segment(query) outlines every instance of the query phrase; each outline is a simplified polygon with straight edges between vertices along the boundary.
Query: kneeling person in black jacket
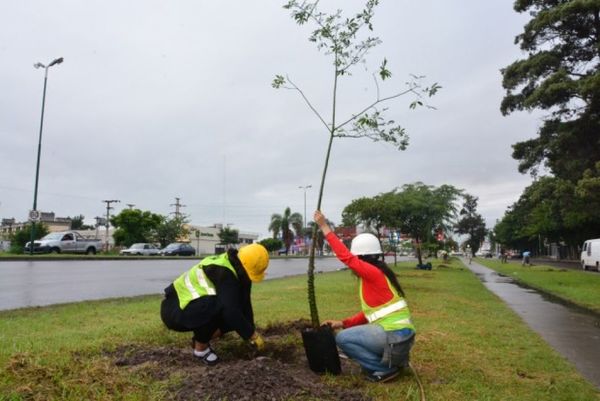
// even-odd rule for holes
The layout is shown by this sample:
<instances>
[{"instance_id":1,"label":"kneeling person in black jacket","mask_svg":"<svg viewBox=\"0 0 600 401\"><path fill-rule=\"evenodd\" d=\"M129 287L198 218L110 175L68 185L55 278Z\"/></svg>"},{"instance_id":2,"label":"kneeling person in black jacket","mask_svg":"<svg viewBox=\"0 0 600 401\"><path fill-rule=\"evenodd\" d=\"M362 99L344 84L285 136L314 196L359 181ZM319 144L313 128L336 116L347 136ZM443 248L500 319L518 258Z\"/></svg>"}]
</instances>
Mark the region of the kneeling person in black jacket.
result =
<instances>
[{"instance_id":1,"label":"kneeling person in black jacket","mask_svg":"<svg viewBox=\"0 0 600 401\"><path fill-rule=\"evenodd\" d=\"M245 340L249 340L261 351L264 347L264 340L255 330L251 297L251 283L262 281L269 262L269 257L266 248L259 244L250 244L238 250L230 249L225 253L205 258L179 277L165 289L165 298L161 304L161 319L168 328L179 332L194 331L192 342L195 356L208 365L215 365L220 360L210 346L210 340L230 331L235 331Z\"/></svg>"}]
</instances>

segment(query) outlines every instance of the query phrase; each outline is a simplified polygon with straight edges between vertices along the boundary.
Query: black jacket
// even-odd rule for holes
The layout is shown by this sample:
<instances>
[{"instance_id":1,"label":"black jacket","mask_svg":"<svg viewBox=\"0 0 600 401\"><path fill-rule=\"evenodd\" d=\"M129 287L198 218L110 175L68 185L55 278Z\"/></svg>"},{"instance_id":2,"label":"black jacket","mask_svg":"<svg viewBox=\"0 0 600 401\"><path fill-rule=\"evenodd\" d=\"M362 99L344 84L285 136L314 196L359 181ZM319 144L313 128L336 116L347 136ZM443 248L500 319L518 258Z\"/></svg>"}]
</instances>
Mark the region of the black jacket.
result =
<instances>
[{"instance_id":1,"label":"black jacket","mask_svg":"<svg viewBox=\"0 0 600 401\"><path fill-rule=\"evenodd\" d=\"M165 289L167 301L163 307L167 309L160 313L168 327L180 331L193 330L210 322L216 320L223 331L235 330L244 340L249 339L254 332L255 328L251 298L251 282L237 255L237 250L228 250L228 257L237 274L237 278L230 269L215 265L206 265L203 269L208 279L215 285L216 295L203 296L191 301L182 311L179 307L179 303L173 283Z\"/></svg>"}]
</instances>

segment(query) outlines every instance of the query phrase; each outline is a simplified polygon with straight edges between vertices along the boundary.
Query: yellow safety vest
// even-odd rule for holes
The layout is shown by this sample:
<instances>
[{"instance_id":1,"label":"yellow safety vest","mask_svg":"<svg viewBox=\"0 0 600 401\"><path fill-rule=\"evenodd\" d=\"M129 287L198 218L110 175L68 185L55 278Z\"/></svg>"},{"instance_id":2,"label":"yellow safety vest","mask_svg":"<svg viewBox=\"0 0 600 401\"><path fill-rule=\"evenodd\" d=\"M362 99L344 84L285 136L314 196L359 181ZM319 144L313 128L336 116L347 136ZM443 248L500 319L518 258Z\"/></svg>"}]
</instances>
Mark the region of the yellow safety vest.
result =
<instances>
[{"instance_id":1,"label":"yellow safety vest","mask_svg":"<svg viewBox=\"0 0 600 401\"><path fill-rule=\"evenodd\" d=\"M192 301L203 296L212 295L216 295L216 290L214 285L207 277L203 269L205 266L214 265L229 269L237 277L235 269L229 260L226 252L222 254L208 257L203 259L196 265L176 279L173 283L179 299L179 305L182 310Z\"/></svg>"},{"instance_id":2,"label":"yellow safety vest","mask_svg":"<svg viewBox=\"0 0 600 401\"><path fill-rule=\"evenodd\" d=\"M385 331L393 331L408 328L415 331L415 328L411 318L411 314L406 302L398 293L387 277L385 277L388 286L394 297L385 304L375 307L371 307L364 301L362 288L363 284L362 278L359 278L359 292L362 310L369 323L373 323L378 324L383 327Z\"/></svg>"}]
</instances>

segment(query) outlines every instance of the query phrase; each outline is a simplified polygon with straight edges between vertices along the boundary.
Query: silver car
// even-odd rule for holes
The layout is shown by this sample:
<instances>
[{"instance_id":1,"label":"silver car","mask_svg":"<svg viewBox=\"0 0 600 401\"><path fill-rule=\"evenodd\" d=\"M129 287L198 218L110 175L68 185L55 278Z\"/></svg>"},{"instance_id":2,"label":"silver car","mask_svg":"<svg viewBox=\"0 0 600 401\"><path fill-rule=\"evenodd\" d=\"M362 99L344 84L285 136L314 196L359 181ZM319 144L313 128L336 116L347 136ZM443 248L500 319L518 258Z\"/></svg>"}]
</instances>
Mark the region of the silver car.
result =
<instances>
[{"instance_id":1,"label":"silver car","mask_svg":"<svg viewBox=\"0 0 600 401\"><path fill-rule=\"evenodd\" d=\"M137 243L130 246L129 248L121 250L120 253L122 255L133 255L150 256L159 255L160 250L152 244L148 243Z\"/></svg>"}]
</instances>

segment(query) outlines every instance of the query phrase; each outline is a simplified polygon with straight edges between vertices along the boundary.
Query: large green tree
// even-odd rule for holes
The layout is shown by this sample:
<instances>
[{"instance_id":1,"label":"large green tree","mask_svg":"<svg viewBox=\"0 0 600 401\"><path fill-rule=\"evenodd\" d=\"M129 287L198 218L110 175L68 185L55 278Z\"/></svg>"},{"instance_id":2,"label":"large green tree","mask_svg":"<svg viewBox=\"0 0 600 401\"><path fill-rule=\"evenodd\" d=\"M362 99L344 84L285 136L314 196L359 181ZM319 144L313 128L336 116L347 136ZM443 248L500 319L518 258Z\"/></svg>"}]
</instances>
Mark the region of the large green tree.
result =
<instances>
[{"instance_id":1,"label":"large green tree","mask_svg":"<svg viewBox=\"0 0 600 401\"><path fill-rule=\"evenodd\" d=\"M466 241L473 253L476 254L479 249L481 244L487 235L487 231L484 219L477 211L478 198L468 194L464 194L464 202L459 214L459 218L454 229L456 233L469 236Z\"/></svg>"},{"instance_id":2,"label":"large green tree","mask_svg":"<svg viewBox=\"0 0 600 401\"><path fill-rule=\"evenodd\" d=\"M600 157L600 0L517 0L514 4L515 11L529 13L531 18L515 41L527 55L526 59L518 60L502 70L504 87L507 91L500 109L505 115L517 110L545 110L547 114L536 138L514 144L513 157L519 161L519 171L524 172L529 171L536 175L540 166L546 166L557 177L575 182L580 178L585 170L593 168Z\"/></svg>"},{"instance_id":3,"label":"large green tree","mask_svg":"<svg viewBox=\"0 0 600 401\"><path fill-rule=\"evenodd\" d=\"M415 243L416 252L419 264L422 264L421 244L428 242L432 242L436 233L450 231L454 224L457 208L456 201L462 192L451 185L444 185L437 187L418 182L411 184L407 184L391 192L389 196L392 196L391 213L387 213L388 218L384 222L387 226L400 228L401 232L409 234Z\"/></svg>"},{"instance_id":4,"label":"large green tree","mask_svg":"<svg viewBox=\"0 0 600 401\"><path fill-rule=\"evenodd\" d=\"M334 138L363 138L390 143L402 151L408 145L408 137L403 127L394 120L386 118L386 109L381 108L382 104L390 100L412 93L415 97L410 104L411 109L424 104L423 96L433 96L440 87L436 84L426 87L421 86L420 77L413 77L404 90L384 96L379 83L392 75L384 58L378 66L377 74L373 74L375 96L361 107L345 116L338 115L338 106L341 100L338 90L341 84L341 78L350 77L355 67L361 66L363 70L366 65L366 54L381 42L379 38L371 35L373 28L373 16L379 0L367 0L363 9L356 14L345 17L341 9L331 13L322 12L319 8L319 1L306 1L290 0L283 8L290 10L292 17L298 25L312 24L313 28L308 40L314 43L319 51L323 51L331 62L331 100L328 110L332 113L327 117L317 109L307 94L289 76L277 75L271 85L275 88L284 88L297 92L316 117L328 135L328 143L326 151L317 204L317 209L321 208L325 182ZM319 327L319 321L314 284L315 255L317 232L316 225L313 231L308 267L308 297L312 326ZM346 98L356 103L357 96L350 95Z\"/></svg>"},{"instance_id":5,"label":"large green tree","mask_svg":"<svg viewBox=\"0 0 600 401\"><path fill-rule=\"evenodd\" d=\"M583 178L576 183L556 177L541 177L524 190L518 201L509 208L502 219L494 228L494 237L499 243L511 248L522 250L528 248L532 250L540 249L540 242L561 243L570 246L570 253L575 256L577 247L585 240L597 235L597 227L600 227L600 216L598 212L600 205L600 196L598 191L600 187L600 169L591 169L586 171Z\"/></svg>"},{"instance_id":6,"label":"large green tree","mask_svg":"<svg viewBox=\"0 0 600 401\"><path fill-rule=\"evenodd\" d=\"M283 214L273 214L271 217L271 221L268 229L273 233L273 238L277 238L281 232L281 240L282 240L286 250L286 254L288 253L295 236L296 235L302 235L303 225L303 218L301 214L296 212L292 213L290 208L286 207Z\"/></svg>"},{"instance_id":7,"label":"large green tree","mask_svg":"<svg viewBox=\"0 0 600 401\"><path fill-rule=\"evenodd\" d=\"M147 211L143 211L139 209L125 209L110 219L111 224L116 228L113 235L116 245L129 246L135 243L154 242L157 238L157 229L165 219L164 216Z\"/></svg>"},{"instance_id":8,"label":"large green tree","mask_svg":"<svg viewBox=\"0 0 600 401\"><path fill-rule=\"evenodd\" d=\"M368 216L367 222L377 222L380 228L384 227L398 229L403 233L409 234L414 241L419 264L422 264L422 258L421 245L425 242L434 242L434 235L440 231L447 232L453 227L457 209L456 202L462 192L451 185L443 185L439 187L431 186L419 182L408 184L389 192L381 194L371 198L360 198L351 202L344 210L369 211L363 218L359 212L354 219L353 213L346 213L347 221L359 221Z\"/></svg>"},{"instance_id":9,"label":"large green tree","mask_svg":"<svg viewBox=\"0 0 600 401\"><path fill-rule=\"evenodd\" d=\"M384 220L389 222L390 218L386 215L392 212L390 205L392 198L389 194L382 194L372 197L362 197L354 200L342 210L342 224L345 226L353 226L362 225L368 230L374 231L379 239L381 236L381 231L384 226Z\"/></svg>"}]
</instances>

